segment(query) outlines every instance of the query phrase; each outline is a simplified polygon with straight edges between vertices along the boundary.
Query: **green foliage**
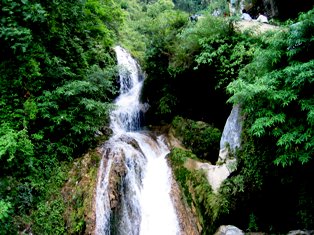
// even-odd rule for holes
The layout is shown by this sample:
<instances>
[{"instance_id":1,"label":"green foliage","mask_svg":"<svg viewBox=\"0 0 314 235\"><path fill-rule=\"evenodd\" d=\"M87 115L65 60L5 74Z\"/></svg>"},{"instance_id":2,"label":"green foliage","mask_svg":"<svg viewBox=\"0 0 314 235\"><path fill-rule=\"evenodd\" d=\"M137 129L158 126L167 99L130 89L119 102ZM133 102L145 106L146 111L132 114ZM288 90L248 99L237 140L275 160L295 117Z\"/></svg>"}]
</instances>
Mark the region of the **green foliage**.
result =
<instances>
[{"instance_id":1,"label":"green foliage","mask_svg":"<svg viewBox=\"0 0 314 235\"><path fill-rule=\"evenodd\" d=\"M184 11L191 13L195 13L202 10L206 9L209 6L210 2L209 0L175 0L173 1L176 7L177 8Z\"/></svg>"},{"instance_id":2,"label":"green foliage","mask_svg":"<svg viewBox=\"0 0 314 235\"><path fill-rule=\"evenodd\" d=\"M171 81L169 72L167 70L170 57L174 54L174 49L176 42L176 36L187 22L187 14L173 10L173 5L167 4L168 8L163 7L161 12L157 15L150 15L146 23L144 32L148 39L147 41L144 67L145 71L150 71L145 81L145 87L143 93L143 99L149 99L152 106L153 113L158 115L164 118L168 118L173 112L177 104L178 99L174 93L174 88ZM155 7L160 8L164 5L158 1L156 3L149 5L147 11L152 11ZM162 4L162 6L154 6Z\"/></svg>"},{"instance_id":3,"label":"green foliage","mask_svg":"<svg viewBox=\"0 0 314 235\"><path fill-rule=\"evenodd\" d=\"M175 131L175 135L182 138L183 143L186 147L191 149L193 153L195 153L199 158L209 160L214 162L217 158L219 150L219 142L221 137L221 133L218 129L211 126L203 122L197 122L188 119L186 120L178 116L172 121L172 125Z\"/></svg>"},{"instance_id":4,"label":"green foliage","mask_svg":"<svg viewBox=\"0 0 314 235\"><path fill-rule=\"evenodd\" d=\"M45 202L39 203L38 207L36 211L33 215L34 225L33 223L32 229L34 233L39 234L65 234L66 230L64 221L63 217L64 207L64 203L61 197L60 197L50 202Z\"/></svg>"},{"instance_id":5,"label":"green foliage","mask_svg":"<svg viewBox=\"0 0 314 235\"><path fill-rule=\"evenodd\" d=\"M179 36L180 43L176 44L176 53L171 62L171 67L179 67L181 71L176 68L177 72L181 72L193 66L195 70L204 69L207 71L211 71L210 79L214 80L217 88L222 87L224 88L228 83L236 78L240 69L250 60L253 54L254 50L255 39L249 39L246 35L238 34L234 31L231 22L224 18L216 17L208 14L195 25L191 25L182 31L182 32Z\"/></svg>"},{"instance_id":6,"label":"green foliage","mask_svg":"<svg viewBox=\"0 0 314 235\"><path fill-rule=\"evenodd\" d=\"M166 95L162 97L159 102L158 111L161 115L163 115L171 113L173 108L176 104L177 103L176 98L176 97L170 94L164 94Z\"/></svg>"},{"instance_id":7,"label":"green foliage","mask_svg":"<svg viewBox=\"0 0 314 235\"><path fill-rule=\"evenodd\" d=\"M163 14L165 12L174 8L174 5L172 1L170 0L159 0L154 3L147 5L147 13L149 17L154 18L159 18L158 14Z\"/></svg>"},{"instance_id":8,"label":"green foliage","mask_svg":"<svg viewBox=\"0 0 314 235\"><path fill-rule=\"evenodd\" d=\"M210 44L211 43L218 45L225 42L223 40L228 40L228 36L231 36L232 31L226 19L214 17L208 14L206 14L203 19L199 20L198 24L191 24L182 31L178 37L179 43L177 43L175 49L176 55L172 61L172 66L187 68L193 64L196 55L202 52L202 46L208 49L213 49ZM200 62L205 60L206 55L205 51L204 54L199 58ZM204 59L202 60L202 56Z\"/></svg>"},{"instance_id":9,"label":"green foliage","mask_svg":"<svg viewBox=\"0 0 314 235\"><path fill-rule=\"evenodd\" d=\"M213 14L217 9L219 14L220 13L218 16L228 16L230 14L229 3L227 0L213 0L215 1L211 1L210 5L208 7L209 13L210 11Z\"/></svg>"},{"instance_id":10,"label":"green foliage","mask_svg":"<svg viewBox=\"0 0 314 235\"><path fill-rule=\"evenodd\" d=\"M12 234L17 232L15 231L12 225L12 204L0 198L0 234Z\"/></svg>"},{"instance_id":11,"label":"green foliage","mask_svg":"<svg viewBox=\"0 0 314 235\"><path fill-rule=\"evenodd\" d=\"M32 167L32 159L34 155L34 146L29 138L27 130L25 129L17 131L12 128L6 123L2 123L0 127L0 160L2 167L2 171L10 171L14 170L17 165L21 164L20 168L24 170L25 172L22 171L17 173L24 174Z\"/></svg>"},{"instance_id":12,"label":"green foliage","mask_svg":"<svg viewBox=\"0 0 314 235\"><path fill-rule=\"evenodd\" d=\"M243 104L244 112L248 114L248 121L250 124L250 133L257 137L270 136L275 140L277 152L274 160L275 164L284 166L291 165L298 160L303 164L309 162L313 155L314 150L313 128L313 97L310 91L313 86L313 75L314 63L313 56L309 54L307 49L313 47L311 40L313 36L313 24L309 23L313 17L313 10L308 13L300 16L300 22L292 26L292 32L281 32L268 39L265 47L259 49L254 56L253 62L246 67L241 74L241 78L231 83L228 87L229 92L233 94L229 101ZM255 73L256 69L250 70L254 67L259 68L259 72ZM298 47L304 47L301 51ZM261 67L257 65L264 63Z\"/></svg>"},{"instance_id":13,"label":"green foliage","mask_svg":"<svg viewBox=\"0 0 314 235\"><path fill-rule=\"evenodd\" d=\"M90 74L90 78L89 81L74 81L66 84L58 88L52 92L46 92L38 100L39 113L38 114L42 122L46 123L43 129L39 129L40 133L44 134L46 140L49 140L48 149L55 154L61 154L71 156L73 152L72 151L82 147L89 144L95 132L108 121L108 113L111 106L108 102L110 100L107 93L108 90L114 90L112 83L104 78L105 73L97 67L96 70ZM64 146L71 146L72 152L68 152L69 149L64 148Z\"/></svg>"},{"instance_id":14,"label":"green foliage","mask_svg":"<svg viewBox=\"0 0 314 235\"><path fill-rule=\"evenodd\" d=\"M313 51L313 32L312 32L314 25L313 27L314 15L314 9L312 9L312 10L306 13L302 13L299 15L299 19L297 23L290 26L290 30L291 32L288 38L288 56L295 60L308 61L309 59L313 59L313 56L311 52Z\"/></svg>"},{"instance_id":15,"label":"green foliage","mask_svg":"<svg viewBox=\"0 0 314 235\"><path fill-rule=\"evenodd\" d=\"M255 217L254 213L251 213L249 216L249 217L248 231L253 231L251 232L258 231L259 231L256 220L256 215Z\"/></svg>"},{"instance_id":16,"label":"green foliage","mask_svg":"<svg viewBox=\"0 0 314 235\"><path fill-rule=\"evenodd\" d=\"M31 2L27 1L5 1L2 6L1 13L1 18L2 18L0 26L1 30L0 37L1 41L3 40L7 42L9 47L16 53L20 52L25 53L30 46L33 38L31 30L27 26L33 23L40 23L45 21L47 13L43 7L38 3ZM3 46L2 50L5 48Z\"/></svg>"},{"instance_id":17,"label":"green foliage","mask_svg":"<svg viewBox=\"0 0 314 235\"><path fill-rule=\"evenodd\" d=\"M39 217L34 224L34 231L40 234L64 234L65 230L62 216L63 206L61 197L56 196L56 200L51 199L52 192L48 187L55 188L58 184L58 191L64 182L63 170L57 170L63 160L70 160L79 156L96 143L95 132L108 123L108 113L112 107L110 103L116 92L115 76L116 76L114 53L110 48L116 40L117 32L122 22L123 13L115 0L85 1L76 0L70 1L23 0L19 1L6 0L1 2L0 17L0 130L0 184L6 185L1 191L0 200L5 200L7 206L11 204L12 218L1 222L1 228L5 228L3 233L13 234L18 230L26 229L37 217L32 217L32 212Z\"/></svg>"},{"instance_id":18,"label":"green foliage","mask_svg":"<svg viewBox=\"0 0 314 235\"><path fill-rule=\"evenodd\" d=\"M29 216L33 224L32 227L32 231L37 234L65 234L66 230L64 216L65 207L65 203L64 199L62 195L62 187L69 177L68 175L70 164L66 163L61 163L57 166L53 166L49 169L48 167L45 172L39 171L37 177L33 176L29 177L31 184L33 197L38 197L36 199L38 203L32 203L32 212ZM50 179L46 179L45 174L49 175Z\"/></svg>"},{"instance_id":19,"label":"green foliage","mask_svg":"<svg viewBox=\"0 0 314 235\"><path fill-rule=\"evenodd\" d=\"M128 20L125 21L119 33L119 38L124 47L128 48L136 58L140 61L143 66L145 62L144 58L147 50L159 41L160 42L172 42L169 37L176 34L176 27L180 27L180 22L185 21L186 23L187 14L174 10L174 5L172 1L168 0L153 1L145 3L132 0L128 2L128 6L124 12ZM120 4L124 4L123 0Z\"/></svg>"},{"instance_id":20,"label":"green foliage","mask_svg":"<svg viewBox=\"0 0 314 235\"><path fill-rule=\"evenodd\" d=\"M2 200L0 200L0 221L2 222L6 220L9 216L9 211L12 206L11 207L11 203L6 202Z\"/></svg>"},{"instance_id":21,"label":"green foliage","mask_svg":"<svg viewBox=\"0 0 314 235\"><path fill-rule=\"evenodd\" d=\"M143 59L146 47L146 41L147 39L142 31L145 32L145 23L149 18L142 12L142 8L132 1L128 1L129 8L125 9L126 17L130 19L123 22L121 29L119 32L119 39L125 48L132 52L133 56L138 59L141 64L143 63Z\"/></svg>"}]
</instances>

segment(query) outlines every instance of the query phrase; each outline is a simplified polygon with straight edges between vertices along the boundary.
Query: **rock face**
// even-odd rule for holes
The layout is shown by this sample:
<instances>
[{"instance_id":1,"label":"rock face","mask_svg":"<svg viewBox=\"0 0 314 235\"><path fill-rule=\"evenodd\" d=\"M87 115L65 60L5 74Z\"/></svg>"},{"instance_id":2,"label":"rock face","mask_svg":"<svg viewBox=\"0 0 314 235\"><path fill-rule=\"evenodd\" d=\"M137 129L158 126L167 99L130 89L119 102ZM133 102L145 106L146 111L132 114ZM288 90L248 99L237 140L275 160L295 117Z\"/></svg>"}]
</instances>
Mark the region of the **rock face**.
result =
<instances>
[{"instance_id":1,"label":"rock face","mask_svg":"<svg viewBox=\"0 0 314 235\"><path fill-rule=\"evenodd\" d=\"M220 186L225 179L235 170L237 166L237 162L235 157L235 150L240 147L241 142L242 122L242 118L240 115L240 105L235 105L232 110L226 122L221 139L220 144L220 151L218 160L215 166L208 162L206 163L191 159L188 159L185 163L185 168L192 170L200 170L204 171L208 181L212 188L214 193L217 193ZM180 141L176 138L175 138L173 132L169 131L167 136L170 148L177 147L185 149Z\"/></svg>"},{"instance_id":2,"label":"rock face","mask_svg":"<svg viewBox=\"0 0 314 235\"><path fill-rule=\"evenodd\" d=\"M243 32L247 31L252 35L258 36L260 34L265 32L270 31L284 30L285 29L278 26L277 26L265 23L263 23L255 21L249 21L241 20L243 21L238 21L234 23L234 25L235 29L241 32Z\"/></svg>"},{"instance_id":3,"label":"rock face","mask_svg":"<svg viewBox=\"0 0 314 235\"><path fill-rule=\"evenodd\" d=\"M264 12L265 11L264 13L268 15L269 17L273 17L278 15L279 14L278 7L275 3L275 1L273 0L263 0L264 10L265 8Z\"/></svg>"},{"instance_id":4,"label":"rock face","mask_svg":"<svg viewBox=\"0 0 314 235\"><path fill-rule=\"evenodd\" d=\"M120 200L121 194L120 189L121 185L121 181L126 174L127 169L125 165L125 157L123 153L124 152L121 152L115 156L115 163L110 170L109 185L109 196L110 206L111 210L113 210L117 207Z\"/></svg>"},{"instance_id":5,"label":"rock face","mask_svg":"<svg viewBox=\"0 0 314 235\"><path fill-rule=\"evenodd\" d=\"M240 147L240 144L241 140L240 140L242 129L242 122L240 118L240 107L239 105L235 105L232 109L232 110L226 122L222 135L220 143L220 149L224 149L226 146L226 144L228 144L230 148L230 150L235 151L235 149Z\"/></svg>"}]
</instances>

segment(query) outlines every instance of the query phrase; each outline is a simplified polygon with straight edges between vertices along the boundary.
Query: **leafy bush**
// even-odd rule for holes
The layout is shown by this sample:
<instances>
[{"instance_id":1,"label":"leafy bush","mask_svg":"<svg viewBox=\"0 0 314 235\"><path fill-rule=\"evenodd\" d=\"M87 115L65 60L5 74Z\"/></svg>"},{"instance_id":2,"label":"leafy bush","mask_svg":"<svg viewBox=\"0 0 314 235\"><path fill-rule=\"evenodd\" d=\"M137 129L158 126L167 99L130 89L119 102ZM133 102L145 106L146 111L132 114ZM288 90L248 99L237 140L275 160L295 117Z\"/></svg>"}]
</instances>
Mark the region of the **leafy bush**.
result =
<instances>
[{"instance_id":1,"label":"leafy bush","mask_svg":"<svg viewBox=\"0 0 314 235\"><path fill-rule=\"evenodd\" d=\"M17 172L17 175L22 174L27 174L32 168L32 161L34 154L34 146L29 138L27 130L25 129L18 131L14 130L8 123L2 123L0 127L0 162L2 166L2 175L6 172L11 172L16 166L20 164L21 172Z\"/></svg>"},{"instance_id":2,"label":"leafy bush","mask_svg":"<svg viewBox=\"0 0 314 235\"><path fill-rule=\"evenodd\" d=\"M12 214L12 205L11 203L1 199L0 197L0 234L12 234L16 233L16 232L13 225Z\"/></svg>"},{"instance_id":3,"label":"leafy bush","mask_svg":"<svg viewBox=\"0 0 314 235\"><path fill-rule=\"evenodd\" d=\"M177 8L184 11L191 13L195 13L202 10L206 9L211 2L212 1L206 0L193 0L195 1L189 0L176 0L174 1L176 8Z\"/></svg>"},{"instance_id":4,"label":"leafy bush","mask_svg":"<svg viewBox=\"0 0 314 235\"><path fill-rule=\"evenodd\" d=\"M59 197L59 198L53 201L47 203L45 202L39 203L39 204L36 211L32 216L33 216L34 223L32 227L32 231L37 234L65 234L66 232L65 223L63 217L64 207L64 203L61 197Z\"/></svg>"},{"instance_id":5,"label":"leafy bush","mask_svg":"<svg viewBox=\"0 0 314 235\"><path fill-rule=\"evenodd\" d=\"M190 24L181 31L177 38L177 40L180 42L175 44L174 50L175 54L171 61L171 66L175 69L185 69L191 66L195 66L194 61L197 55L203 52L204 53L200 58L201 63L201 58L211 53L206 53L205 49L214 51L219 45L227 43L227 41L231 42L230 41L233 31L226 19L214 17L208 14L196 24Z\"/></svg>"}]
</instances>

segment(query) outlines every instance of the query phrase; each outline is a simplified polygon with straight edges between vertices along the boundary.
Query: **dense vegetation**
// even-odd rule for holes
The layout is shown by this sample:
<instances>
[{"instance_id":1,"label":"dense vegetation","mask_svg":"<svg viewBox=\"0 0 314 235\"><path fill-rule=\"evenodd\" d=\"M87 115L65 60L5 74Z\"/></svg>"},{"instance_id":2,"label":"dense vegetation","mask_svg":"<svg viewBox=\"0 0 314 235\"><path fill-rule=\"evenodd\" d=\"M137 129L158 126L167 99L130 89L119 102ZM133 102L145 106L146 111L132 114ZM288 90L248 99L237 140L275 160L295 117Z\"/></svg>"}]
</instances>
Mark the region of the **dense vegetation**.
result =
<instances>
[{"instance_id":1,"label":"dense vegetation","mask_svg":"<svg viewBox=\"0 0 314 235\"><path fill-rule=\"evenodd\" d=\"M247 201L243 203L251 208L252 215L256 216L257 228L278 231L285 231L291 226L303 228L313 228L314 224L313 209L313 196L310 180L313 176L313 155L314 151L313 124L314 99L313 92L313 81L314 70L313 66L314 58L312 54L314 43L313 45L314 10L299 15L298 22L291 25L288 31L281 31L272 35L266 35L262 39L263 44L256 48L252 61L241 70L237 79L228 85L228 90L232 95L229 101L242 104L243 113L246 117L245 124L245 132L243 133L244 145L240 155L243 166L242 171L238 173L244 177L245 185L251 193L250 197L246 194ZM264 210L268 208L275 212L270 215Z\"/></svg>"},{"instance_id":2,"label":"dense vegetation","mask_svg":"<svg viewBox=\"0 0 314 235\"><path fill-rule=\"evenodd\" d=\"M59 190L67 178L68 164L61 161L69 161L79 156L95 143L94 133L106 124L112 98L115 94L115 59L111 50L117 30L122 22L122 12L119 5L110 0L67 1L23 0L4 0L0 6L0 87L1 91L0 104L0 234L16 234L18 230L26 232L32 232L36 234L63 234L65 230L63 215L64 203ZM49 198L54 199L48 203Z\"/></svg>"},{"instance_id":3,"label":"dense vegetation","mask_svg":"<svg viewBox=\"0 0 314 235\"><path fill-rule=\"evenodd\" d=\"M77 185L68 205L60 191L69 177L71 162L96 144L95 132L107 124L112 99L116 95L115 62L112 47L118 40L138 58L147 74L142 99L151 105L144 124L172 123L193 153L176 149L171 153L174 170L180 182L189 182L196 190L192 196L201 196L196 201L187 195L187 200L196 206L200 217L204 219L202 223L204 234L211 234L219 224L234 224L247 231L265 231L271 233L281 233L294 228L313 229L314 223L312 190L314 139L313 135L314 113L313 81L314 10L303 13L296 19L282 23L282 29L257 36L249 32L239 33L232 22L238 18L214 17L211 13L217 8L227 12L227 1L155 0L89 0L85 1L3 0L0 6L0 179L0 234L15 234L19 232L38 234L84 233L86 224L82 219L85 201ZM241 104L244 119L243 144L237 154L239 164L236 172L226 181L217 195L213 195L202 174L188 171L181 166L187 157L215 161L214 157L220 133L233 104ZM189 22L189 15L202 11L203 17L196 22ZM192 193L182 184L183 191L187 194ZM91 167L97 167L96 160L91 162ZM280 18L290 18L288 12ZM94 169L90 169L91 175L95 175ZM279 7L284 2L277 0ZM297 16L294 11L291 18Z\"/></svg>"}]
</instances>

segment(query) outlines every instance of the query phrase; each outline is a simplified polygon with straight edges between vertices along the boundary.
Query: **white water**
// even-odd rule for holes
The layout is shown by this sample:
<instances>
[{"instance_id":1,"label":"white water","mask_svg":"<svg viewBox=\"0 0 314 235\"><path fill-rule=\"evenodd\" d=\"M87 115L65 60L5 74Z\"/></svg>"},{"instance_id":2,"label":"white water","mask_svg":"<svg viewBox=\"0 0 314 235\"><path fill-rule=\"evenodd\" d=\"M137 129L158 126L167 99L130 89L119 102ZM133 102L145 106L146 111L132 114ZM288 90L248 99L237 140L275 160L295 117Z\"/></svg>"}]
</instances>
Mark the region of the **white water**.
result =
<instances>
[{"instance_id":1,"label":"white water","mask_svg":"<svg viewBox=\"0 0 314 235\"><path fill-rule=\"evenodd\" d=\"M171 171L167 164L165 157L169 151L161 136L154 139L149 134L139 131L140 123L140 113L143 109L143 105L140 103L139 99L143 81L136 61L121 47L116 47L115 49L120 70L120 94L115 103L117 107L110 115L111 121L110 125L113 131L113 136L103 147L103 157L98 174L98 180L96 196L96 225L95 234L100 235L106 234L145 235L174 235L179 234L179 227L176 213L170 196L171 184ZM126 173L121 183L119 205L115 208L111 208L110 201L110 186L108 182L110 177L110 170L115 167L115 164L121 164L125 165Z\"/></svg>"}]
</instances>

